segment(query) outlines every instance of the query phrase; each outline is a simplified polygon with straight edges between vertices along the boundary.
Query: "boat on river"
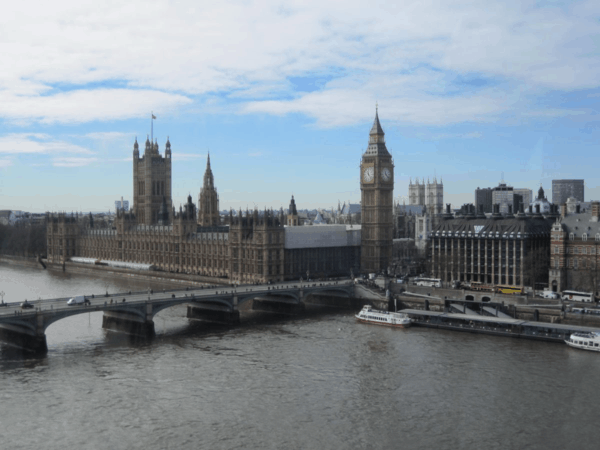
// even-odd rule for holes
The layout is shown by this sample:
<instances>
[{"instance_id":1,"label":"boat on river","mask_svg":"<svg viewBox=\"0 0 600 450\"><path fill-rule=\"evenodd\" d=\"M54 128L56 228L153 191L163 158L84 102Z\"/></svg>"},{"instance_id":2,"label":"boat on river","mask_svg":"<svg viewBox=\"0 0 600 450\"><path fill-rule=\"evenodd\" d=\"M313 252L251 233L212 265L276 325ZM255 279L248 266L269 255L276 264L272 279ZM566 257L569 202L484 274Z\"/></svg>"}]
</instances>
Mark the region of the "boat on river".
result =
<instances>
[{"instance_id":1,"label":"boat on river","mask_svg":"<svg viewBox=\"0 0 600 450\"><path fill-rule=\"evenodd\" d=\"M373 309L371 305L366 305L355 317L361 322L366 323L370 323L395 327L406 328L411 325L412 321L406 314L401 313L378 310Z\"/></svg>"},{"instance_id":2,"label":"boat on river","mask_svg":"<svg viewBox=\"0 0 600 450\"><path fill-rule=\"evenodd\" d=\"M569 339L565 340L565 343L570 346L576 348L593 351L600 351L600 333L596 332L584 332L580 333L574 333L570 335Z\"/></svg>"}]
</instances>

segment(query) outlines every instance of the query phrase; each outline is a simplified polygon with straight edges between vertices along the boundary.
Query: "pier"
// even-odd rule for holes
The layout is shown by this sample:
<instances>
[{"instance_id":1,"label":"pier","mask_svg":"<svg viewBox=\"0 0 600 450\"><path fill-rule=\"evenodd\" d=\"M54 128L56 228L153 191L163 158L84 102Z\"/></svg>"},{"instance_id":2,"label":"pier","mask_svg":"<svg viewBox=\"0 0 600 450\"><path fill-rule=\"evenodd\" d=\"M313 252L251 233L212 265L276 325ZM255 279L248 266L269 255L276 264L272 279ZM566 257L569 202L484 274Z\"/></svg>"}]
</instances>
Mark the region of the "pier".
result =
<instances>
[{"instance_id":1,"label":"pier","mask_svg":"<svg viewBox=\"0 0 600 450\"><path fill-rule=\"evenodd\" d=\"M500 336L558 342L563 342L574 332L600 332L600 328L593 328L567 324L538 322L511 318L503 314L503 317L488 315L471 314L408 309L403 309L399 312L407 314L413 321L413 325L417 326Z\"/></svg>"}]
</instances>

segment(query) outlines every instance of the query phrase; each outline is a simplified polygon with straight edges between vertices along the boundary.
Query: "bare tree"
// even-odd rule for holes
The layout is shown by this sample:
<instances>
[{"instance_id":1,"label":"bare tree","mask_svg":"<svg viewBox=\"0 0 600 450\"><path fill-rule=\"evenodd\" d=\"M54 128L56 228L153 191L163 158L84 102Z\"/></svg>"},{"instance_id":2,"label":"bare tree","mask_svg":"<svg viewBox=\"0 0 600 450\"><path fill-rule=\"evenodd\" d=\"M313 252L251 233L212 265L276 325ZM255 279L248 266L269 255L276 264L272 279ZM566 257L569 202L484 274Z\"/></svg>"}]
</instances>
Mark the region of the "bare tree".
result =
<instances>
[{"instance_id":1,"label":"bare tree","mask_svg":"<svg viewBox=\"0 0 600 450\"><path fill-rule=\"evenodd\" d=\"M17 225L0 225L0 253L18 256L32 257L46 254L46 224L31 225L27 224L19 224Z\"/></svg>"}]
</instances>

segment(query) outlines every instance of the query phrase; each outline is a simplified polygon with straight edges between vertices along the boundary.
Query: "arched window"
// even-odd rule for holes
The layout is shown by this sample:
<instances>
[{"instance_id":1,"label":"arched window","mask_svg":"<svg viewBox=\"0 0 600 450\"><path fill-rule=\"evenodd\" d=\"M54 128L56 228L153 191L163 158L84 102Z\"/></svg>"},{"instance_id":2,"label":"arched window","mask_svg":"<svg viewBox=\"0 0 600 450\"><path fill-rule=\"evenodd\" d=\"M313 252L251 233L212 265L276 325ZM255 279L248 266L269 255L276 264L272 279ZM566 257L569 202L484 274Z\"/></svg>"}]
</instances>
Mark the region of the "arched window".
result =
<instances>
[{"instance_id":1,"label":"arched window","mask_svg":"<svg viewBox=\"0 0 600 450\"><path fill-rule=\"evenodd\" d=\"M600 233L597 233L595 237L596 242L597 241L600 241Z\"/></svg>"},{"instance_id":2,"label":"arched window","mask_svg":"<svg viewBox=\"0 0 600 450\"><path fill-rule=\"evenodd\" d=\"M588 237L587 233L584 233L582 236L582 241L587 241L587 237Z\"/></svg>"},{"instance_id":3,"label":"arched window","mask_svg":"<svg viewBox=\"0 0 600 450\"><path fill-rule=\"evenodd\" d=\"M574 233L570 233L569 235L569 239L572 240L574 240L575 236Z\"/></svg>"}]
</instances>

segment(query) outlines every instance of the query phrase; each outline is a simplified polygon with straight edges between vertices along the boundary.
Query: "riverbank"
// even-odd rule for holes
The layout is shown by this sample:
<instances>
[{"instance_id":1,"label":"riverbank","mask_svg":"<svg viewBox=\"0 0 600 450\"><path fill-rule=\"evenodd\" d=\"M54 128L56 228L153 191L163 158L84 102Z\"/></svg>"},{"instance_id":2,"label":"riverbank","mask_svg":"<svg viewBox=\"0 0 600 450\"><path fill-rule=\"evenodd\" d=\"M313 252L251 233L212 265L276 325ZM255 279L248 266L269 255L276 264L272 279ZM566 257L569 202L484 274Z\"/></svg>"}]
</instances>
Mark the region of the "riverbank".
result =
<instances>
[{"instance_id":1,"label":"riverbank","mask_svg":"<svg viewBox=\"0 0 600 450\"><path fill-rule=\"evenodd\" d=\"M107 277L115 276L125 278L132 278L138 280L158 281L162 283L168 283L174 286L194 286L217 285L229 286L230 284L228 279L187 274L183 274L155 271L143 271L110 267L106 266L81 264L70 262L63 264L50 263L46 260L41 260L50 271L84 274ZM41 270L45 270L44 268L36 258L30 258L7 255L0 255L0 263L4 263L14 265L26 267L36 267Z\"/></svg>"}]
</instances>

